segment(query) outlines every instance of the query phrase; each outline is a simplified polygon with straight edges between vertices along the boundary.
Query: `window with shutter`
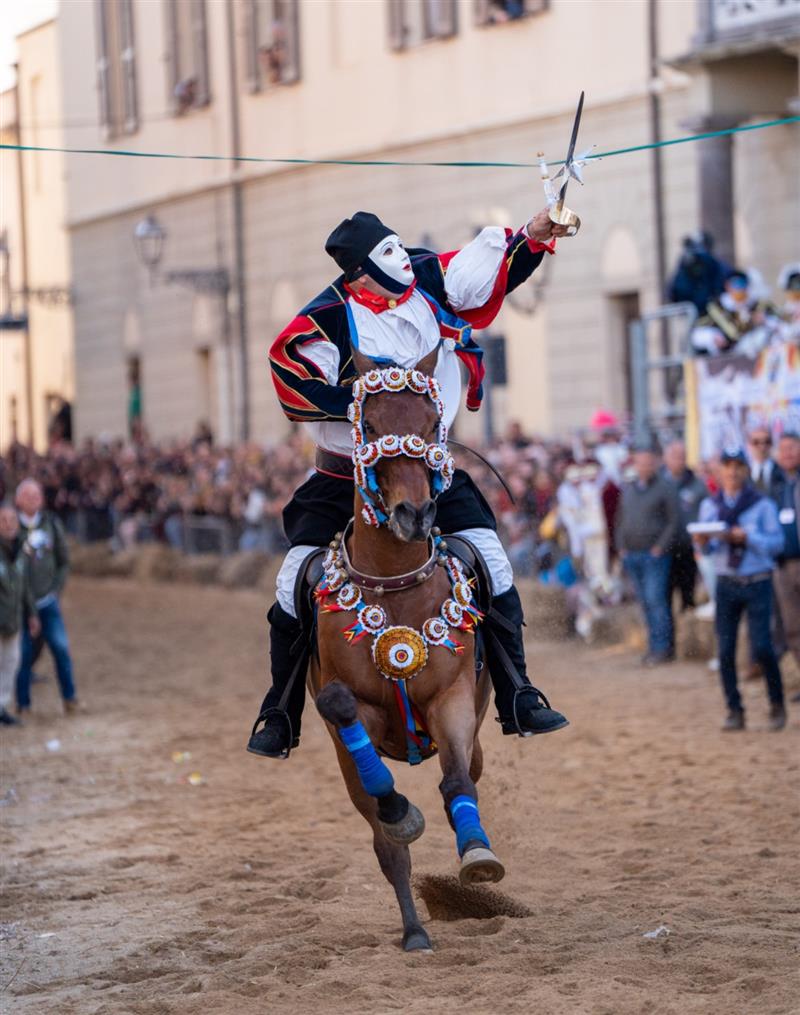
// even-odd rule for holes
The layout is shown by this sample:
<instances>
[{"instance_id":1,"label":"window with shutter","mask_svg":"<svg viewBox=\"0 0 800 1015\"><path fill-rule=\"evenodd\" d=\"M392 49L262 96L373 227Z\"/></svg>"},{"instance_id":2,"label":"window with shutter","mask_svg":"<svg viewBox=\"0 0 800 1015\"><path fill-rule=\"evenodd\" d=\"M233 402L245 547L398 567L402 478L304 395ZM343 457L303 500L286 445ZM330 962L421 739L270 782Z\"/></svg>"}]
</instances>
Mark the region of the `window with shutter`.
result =
<instances>
[{"instance_id":1,"label":"window with shutter","mask_svg":"<svg viewBox=\"0 0 800 1015\"><path fill-rule=\"evenodd\" d=\"M208 69L206 10L206 0L165 0L165 5L168 51L168 81L170 106L177 115L182 115L192 109L206 106L210 100Z\"/></svg>"},{"instance_id":2,"label":"window with shutter","mask_svg":"<svg viewBox=\"0 0 800 1015\"><path fill-rule=\"evenodd\" d=\"M298 0L244 0L244 20L246 52L247 83L250 90L255 91L296 82L300 77L299 6Z\"/></svg>"},{"instance_id":3,"label":"window with shutter","mask_svg":"<svg viewBox=\"0 0 800 1015\"><path fill-rule=\"evenodd\" d=\"M134 133L138 128L138 114L132 0L96 0L98 59L98 87L100 102L100 122L106 136L110 138L124 134Z\"/></svg>"},{"instance_id":4,"label":"window with shutter","mask_svg":"<svg viewBox=\"0 0 800 1015\"><path fill-rule=\"evenodd\" d=\"M455 35L457 31L457 0L388 0L389 43L392 49L397 50L412 48L428 40L446 38Z\"/></svg>"},{"instance_id":5,"label":"window with shutter","mask_svg":"<svg viewBox=\"0 0 800 1015\"><path fill-rule=\"evenodd\" d=\"M477 24L482 26L500 24L541 13L547 10L549 5L549 0L475 0L475 20Z\"/></svg>"}]
</instances>

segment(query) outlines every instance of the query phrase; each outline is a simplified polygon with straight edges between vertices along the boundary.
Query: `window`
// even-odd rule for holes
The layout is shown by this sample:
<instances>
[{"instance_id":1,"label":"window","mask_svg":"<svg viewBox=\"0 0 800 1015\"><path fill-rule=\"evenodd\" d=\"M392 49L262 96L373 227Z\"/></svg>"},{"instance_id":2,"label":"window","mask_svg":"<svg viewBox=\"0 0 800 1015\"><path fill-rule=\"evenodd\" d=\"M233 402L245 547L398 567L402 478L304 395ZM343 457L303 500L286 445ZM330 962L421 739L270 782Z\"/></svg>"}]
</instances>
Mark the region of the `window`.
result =
<instances>
[{"instance_id":1,"label":"window","mask_svg":"<svg viewBox=\"0 0 800 1015\"><path fill-rule=\"evenodd\" d=\"M425 41L453 36L457 30L457 17L456 0L389 0L389 34L391 47L396 50L402 50L416 46Z\"/></svg>"},{"instance_id":2,"label":"window","mask_svg":"<svg viewBox=\"0 0 800 1015\"><path fill-rule=\"evenodd\" d=\"M168 81L170 102L175 114L180 115L191 109L206 106L210 100L207 41L206 0L166 0L166 7L168 55Z\"/></svg>"},{"instance_id":3,"label":"window","mask_svg":"<svg viewBox=\"0 0 800 1015\"><path fill-rule=\"evenodd\" d=\"M477 25L490 25L503 23L545 11L548 7L549 0L475 0L475 17Z\"/></svg>"},{"instance_id":4,"label":"window","mask_svg":"<svg viewBox=\"0 0 800 1015\"><path fill-rule=\"evenodd\" d=\"M96 0L98 49L97 71L100 106L100 121L106 136L112 138L121 134L132 134L138 129L132 0Z\"/></svg>"},{"instance_id":5,"label":"window","mask_svg":"<svg viewBox=\"0 0 800 1015\"><path fill-rule=\"evenodd\" d=\"M298 0L244 0L247 80L251 92L297 81L300 76L299 41Z\"/></svg>"}]
</instances>

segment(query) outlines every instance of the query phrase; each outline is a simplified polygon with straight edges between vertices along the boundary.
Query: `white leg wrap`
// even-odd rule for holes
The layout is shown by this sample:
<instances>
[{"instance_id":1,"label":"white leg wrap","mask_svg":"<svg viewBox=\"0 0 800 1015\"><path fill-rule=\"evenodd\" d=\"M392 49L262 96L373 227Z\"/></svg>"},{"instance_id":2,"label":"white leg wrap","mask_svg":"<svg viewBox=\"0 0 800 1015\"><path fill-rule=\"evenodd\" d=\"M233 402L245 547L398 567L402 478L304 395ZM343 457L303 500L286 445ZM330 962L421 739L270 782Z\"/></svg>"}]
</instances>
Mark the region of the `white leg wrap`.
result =
<instances>
[{"instance_id":1,"label":"white leg wrap","mask_svg":"<svg viewBox=\"0 0 800 1015\"><path fill-rule=\"evenodd\" d=\"M298 573L303 563L310 554L316 551L318 547L306 545L299 545L289 550L279 571L276 582L276 597L281 608L296 620L296 612L294 602L294 592Z\"/></svg>"},{"instance_id":2,"label":"white leg wrap","mask_svg":"<svg viewBox=\"0 0 800 1015\"><path fill-rule=\"evenodd\" d=\"M471 542L481 554L486 562L492 581L492 589L493 595L498 596L508 591L513 583L513 570L505 551L496 532L487 528L472 528L453 533L453 535L463 537Z\"/></svg>"}]
</instances>

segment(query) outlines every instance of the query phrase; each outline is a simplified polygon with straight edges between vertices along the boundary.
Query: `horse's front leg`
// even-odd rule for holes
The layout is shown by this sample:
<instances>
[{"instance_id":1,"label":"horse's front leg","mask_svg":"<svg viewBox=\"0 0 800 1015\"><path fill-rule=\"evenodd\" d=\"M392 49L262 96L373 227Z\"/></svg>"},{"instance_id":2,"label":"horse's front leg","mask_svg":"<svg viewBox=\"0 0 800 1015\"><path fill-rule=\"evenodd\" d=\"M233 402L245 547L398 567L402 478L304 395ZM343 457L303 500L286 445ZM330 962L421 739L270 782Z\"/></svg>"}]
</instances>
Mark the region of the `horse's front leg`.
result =
<instances>
[{"instance_id":1,"label":"horse's front leg","mask_svg":"<svg viewBox=\"0 0 800 1015\"><path fill-rule=\"evenodd\" d=\"M506 872L491 848L489 839L482 826L478 805L477 787L471 776L471 769L478 776L480 765L474 767L472 754L476 740L477 724L474 697L466 681L459 681L431 703L426 718L431 733L437 743L443 776L440 786L448 819L456 834L456 841L460 862L459 878L463 885L500 881Z\"/></svg>"},{"instance_id":2,"label":"horse's front leg","mask_svg":"<svg viewBox=\"0 0 800 1015\"><path fill-rule=\"evenodd\" d=\"M431 943L427 933L421 925L412 894L410 881L411 865L408 844L420 836L424 829L424 820L420 811L403 796L395 791L391 773L378 755L364 725L358 721L356 700L351 690L337 681L325 686L316 699L320 714L336 729L338 735L333 737L339 763L348 792L354 805L373 828L373 845L381 870L394 889L400 909L403 925L403 946L406 951L431 949Z\"/></svg>"}]
</instances>

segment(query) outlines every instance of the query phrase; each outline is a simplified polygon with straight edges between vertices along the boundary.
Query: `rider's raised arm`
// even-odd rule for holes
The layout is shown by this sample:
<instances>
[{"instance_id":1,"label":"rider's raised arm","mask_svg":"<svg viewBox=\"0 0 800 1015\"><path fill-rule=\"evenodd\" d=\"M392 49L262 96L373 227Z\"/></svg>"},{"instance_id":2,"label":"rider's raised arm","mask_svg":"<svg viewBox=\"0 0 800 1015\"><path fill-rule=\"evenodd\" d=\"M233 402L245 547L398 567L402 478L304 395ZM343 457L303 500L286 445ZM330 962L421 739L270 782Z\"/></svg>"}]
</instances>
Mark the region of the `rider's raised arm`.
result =
<instances>
[{"instance_id":1,"label":"rider's raised arm","mask_svg":"<svg viewBox=\"0 0 800 1015\"><path fill-rule=\"evenodd\" d=\"M419 284L461 317L477 328L487 327L497 314L505 297L526 280L540 264L546 251L553 253L554 242L544 243L530 238L524 227L517 232L499 227L486 227L469 243L459 250L438 254L427 251L409 251Z\"/></svg>"},{"instance_id":2,"label":"rider's raised arm","mask_svg":"<svg viewBox=\"0 0 800 1015\"><path fill-rule=\"evenodd\" d=\"M273 382L282 408L287 417L292 420L310 422L326 420L347 420L347 408L352 400L350 387L337 385L340 356L337 346L325 336L310 317L299 315L279 335L270 349L270 364Z\"/></svg>"}]
</instances>

